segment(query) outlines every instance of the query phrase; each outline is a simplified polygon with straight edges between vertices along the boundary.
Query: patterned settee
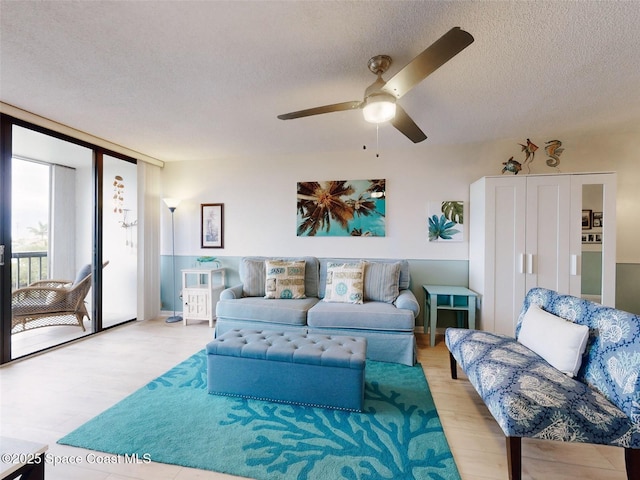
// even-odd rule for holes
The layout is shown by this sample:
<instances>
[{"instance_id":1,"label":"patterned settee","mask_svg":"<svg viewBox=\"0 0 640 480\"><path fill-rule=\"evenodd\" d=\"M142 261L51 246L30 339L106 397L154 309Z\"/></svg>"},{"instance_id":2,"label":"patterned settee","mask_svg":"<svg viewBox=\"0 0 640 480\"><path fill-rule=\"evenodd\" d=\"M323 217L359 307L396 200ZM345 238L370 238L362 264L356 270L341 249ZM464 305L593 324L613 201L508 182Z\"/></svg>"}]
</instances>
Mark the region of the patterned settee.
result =
<instances>
[{"instance_id":1,"label":"patterned settee","mask_svg":"<svg viewBox=\"0 0 640 480\"><path fill-rule=\"evenodd\" d=\"M571 442L578 442L618 446L624 448L628 479L640 479L640 316L546 289L534 288L526 296L516 329L516 339L519 335L524 315L532 303L540 306L545 311L589 328L589 338L579 371L574 379L559 371L542 358L513 338L488 332L455 328L447 328L445 340L450 352L452 378L457 378L457 364L463 370L506 436L509 471L509 479L521 479L521 437Z\"/></svg>"}]
</instances>

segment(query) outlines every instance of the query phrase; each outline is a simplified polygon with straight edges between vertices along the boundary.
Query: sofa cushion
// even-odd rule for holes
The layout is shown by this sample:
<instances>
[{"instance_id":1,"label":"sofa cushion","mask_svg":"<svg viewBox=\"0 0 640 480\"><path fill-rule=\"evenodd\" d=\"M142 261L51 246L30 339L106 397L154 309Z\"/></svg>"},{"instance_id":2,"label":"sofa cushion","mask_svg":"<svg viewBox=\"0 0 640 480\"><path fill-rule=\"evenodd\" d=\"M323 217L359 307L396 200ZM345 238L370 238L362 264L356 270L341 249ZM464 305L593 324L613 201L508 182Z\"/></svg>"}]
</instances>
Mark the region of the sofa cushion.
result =
<instances>
[{"instance_id":1,"label":"sofa cushion","mask_svg":"<svg viewBox=\"0 0 640 480\"><path fill-rule=\"evenodd\" d=\"M364 274L364 266L363 262L347 262L345 263L331 263L327 264L327 272L324 301L329 302L362 304L363 300Z\"/></svg>"},{"instance_id":2,"label":"sofa cushion","mask_svg":"<svg viewBox=\"0 0 640 480\"><path fill-rule=\"evenodd\" d=\"M298 299L305 298L305 287L304 283L305 261L293 261L267 260L265 263L266 274L265 293L265 298L272 299Z\"/></svg>"},{"instance_id":3,"label":"sofa cushion","mask_svg":"<svg viewBox=\"0 0 640 480\"><path fill-rule=\"evenodd\" d=\"M589 335L589 330L587 326L573 323L544 311L537 305L531 304L523 318L519 334L518 341L542 357L554 367L573 378L579 370Z\"/></svg>"},{"instance_id":4,"label":"sofa cushion","mask_svg":"<svg viewBox=\"0 0 640 480\"><path fill-rule=\"evenodd\" d=\"M90 264L86 264L78 271L75 279L73 282L73 286L77 285L89 275L92 271L92 265Z\"/></svg>"},{"instance_id":5,"label":"sofa cushion","mask_svg":"<svg viewBox=\"0 0 640 480\"><path fill-rule=\"evenodd\" d=\"M249 280L248 276L254 271L249 269L252 267L261 268L255 263L264 265L265 260L273 260L294 261L301 260L305 261L305 295L308 297L318 297L318 291L319 263L317 257L266 257L257 256L253 257L244 257L239 264L239 272L240 280L243 285ZM242 294L246 296L256 296L265 297L264 283L266 278L266 271L263 270L262 281L262 292L255 295ZM260 285L258 281L255 285Z\"/></svg>"},{"instance_id":6,"label":"sofa cushion","mask_svg":"<svg viewBox=\"0 0 640 480\"><path fill-rule=\"evenodd\" d=\"M265 286L266 274L265 261L245 257L241 260L240 267L241 276L243 287L243 296L250 297L263 297L265 294Z\"/></svg>"},{"instance_id":7,"label":"sofa cushion","mask_svg":"<svg viewBox=\"0 0 640 480\"><path fill-rule=\"evenodd\" d=\"M399 290L400 262L386 263L388 262L373 262L365 261L364 288L364 300L377 301L388 303L393 303L398 296Z\"/></svg>"},{"instance_id":8,"label":"sofa cushion","mask_svg":"<svg viewBox=\"0 0 640 480\"><path fill-rule=\"evenodd\" d=\"M407 260L391 259L345 258L336 257L338 258L319 258L319 267L320 271L319 276L319 290L318 294L320 298L324 298L326 282L327 271L326 267L328 263L340 263L351 262L360 260L381 263L400 263L399 285L399 290L410 289L410 276L409 263Z\"/></svg>"},{"instance_id":9,"label":"sofa cushion","mask_svg":"<svg viewBox=\"0 0 640 480\"><path fill-rule=\"evenodd\" d=\"M362 304L332 303L321 301L311 308L307 315L307 323L309 327L322 328L353 329L387 331L397 331L414 332L414 316L412 311L397 308L393 305L381 302L366 302Z\"/></svg>"},{"instance_id":10,"label":"sofa cushion","mask_svg":"<svg viewBox=\"0 0 640 480\"><path fill-rule=\"evenodd\" d=\"M267 300L262 297L245 297L231 300L220 300L217 305L216 310L216 316L230 320L236 320L266 322L271 322L279 324L300 325L306 325L307 311L319 301L314 297L309 297L302 299L279 299Z\"/></svg>"}]
</instances>

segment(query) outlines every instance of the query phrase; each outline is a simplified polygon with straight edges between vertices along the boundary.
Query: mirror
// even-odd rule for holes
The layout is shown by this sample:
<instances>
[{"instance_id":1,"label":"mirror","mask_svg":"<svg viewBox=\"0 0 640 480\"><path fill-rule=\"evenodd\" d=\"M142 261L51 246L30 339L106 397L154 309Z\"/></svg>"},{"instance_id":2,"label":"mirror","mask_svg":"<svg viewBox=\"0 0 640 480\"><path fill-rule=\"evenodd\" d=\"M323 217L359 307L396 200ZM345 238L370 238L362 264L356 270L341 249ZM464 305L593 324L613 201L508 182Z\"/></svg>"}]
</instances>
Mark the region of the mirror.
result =
<instances>
[{"instance_id":1,"label":"mirror","mask_svg":"<svg viewBox=\"0 0 640 480\"><path fill-rule=\"evenodd\" d=\"M602 269L603 261L602 256L603 234L603 184L583 184L582 189L582 227L581 296L586 299L601 303L602 297Z\"/></svg>"}]
</instances>

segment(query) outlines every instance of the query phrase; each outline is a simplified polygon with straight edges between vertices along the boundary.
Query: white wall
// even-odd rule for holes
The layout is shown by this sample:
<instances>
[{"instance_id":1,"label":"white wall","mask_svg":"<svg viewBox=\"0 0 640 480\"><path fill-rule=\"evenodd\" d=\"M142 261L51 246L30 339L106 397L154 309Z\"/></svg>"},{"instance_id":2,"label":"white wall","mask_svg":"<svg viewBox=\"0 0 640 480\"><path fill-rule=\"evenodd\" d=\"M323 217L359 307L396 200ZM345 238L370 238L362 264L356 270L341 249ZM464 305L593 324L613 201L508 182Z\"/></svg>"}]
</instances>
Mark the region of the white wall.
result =
<instances>
[{"instance_id":1,"label":"white wall","mask_svg":"<svg viewBox=\"0 0 640 480\"><path fill-rule=\"evenodd\" d=\"M490 143L438 146L426 142L398 151L385 151L382 144L379 159L371 149L274 157L238 158L221 161L167 163L162 173L163 195L183 199L175 214L176 238L176 255L240 256L245 255L302 255L359 257L399 257L413 259L441 259L464 260L468 258L468 230L463 243L443 243L427 242L427 206L430 201L463 200L468 208L469 184L482 176L500 174L503 162L512 157L523 163L524 156L518 143L525 142L525 138ZM387 236L383 238L341 237L296 237L296 181L369 179L382 178L387 179ZM565 172L618 171L618 262L640 263L640 249L636 247L640 232L640 195L636 186L640 183L638 132L561 137L565 150L561 155L560 171ZM225 203L224 249L200 249L200 207L200 203ZM531 138L540 147L531 166L531 173L552 173L558 171L547 166L544 144L547 138ZM171 255L170 213L163 207L162 255Z\"/></svg>"}]
</instances>

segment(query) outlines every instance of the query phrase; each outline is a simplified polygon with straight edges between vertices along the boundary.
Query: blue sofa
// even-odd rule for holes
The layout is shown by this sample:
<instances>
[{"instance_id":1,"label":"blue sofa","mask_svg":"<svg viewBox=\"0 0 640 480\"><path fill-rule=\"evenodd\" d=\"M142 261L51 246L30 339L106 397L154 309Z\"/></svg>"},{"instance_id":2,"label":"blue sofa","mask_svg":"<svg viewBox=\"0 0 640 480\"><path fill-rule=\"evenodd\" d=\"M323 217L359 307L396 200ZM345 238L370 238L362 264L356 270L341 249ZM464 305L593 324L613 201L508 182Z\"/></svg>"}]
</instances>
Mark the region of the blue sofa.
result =
<instances>
[{"instance_id":1,"label":"blue sofa","mask_svg":"<svg viewBox=\"0 0 640 480\"><path fill-rule=\"evenodd\" d=\"M463 370L506 436L510 480L521 479L521 437L618 446L624 448L628 480L640 479L640 316L542 288L534 288L528 292L518 319L515 338L483 331L450 328L446 330L445 341L450 352L452 378L457 378L457 364ZM555 368L546 360L523 344L523 320L530 322L534 317L525 317L531 305L537 305L544 311L578 325L586 325L585 338L586 347L580 361L576 363L575 378ZM543 351L557 339L551 331L544 329L540 331ZM554 363L556 352L552 349L550 361ZM550 356L546 351L542 353L548 360Z\"/></svg>"},{"instance_id":2,"label":"blue sofa","mask_svg":"<svg viewBox=\"0 0 640 480\"><path fill-rule=\"evenodd\" d=\"M305 298L287 299L280 298L270 299L265 298L265 262L275 258L267 257L243 257L238 265L241 283L222 291L216 309L216 337L234 329L245 329L293 331L331 335L344 335L365 337L367 341L367 358L379 361L414 365L416 360L415 319L419 312L419 303L410 289L409 261L396 259L357 259L302 257L278 257L278 260L294 261L305 261L304 282ZM365 276L364 302L360 304L323 302L326 294L327 266L333 263L360 261L366 261ZM374 290L387 292L386 301L368 300ZM374 275L387 269L395 271L396 275Z\"/></svg>"}]
</instances>

